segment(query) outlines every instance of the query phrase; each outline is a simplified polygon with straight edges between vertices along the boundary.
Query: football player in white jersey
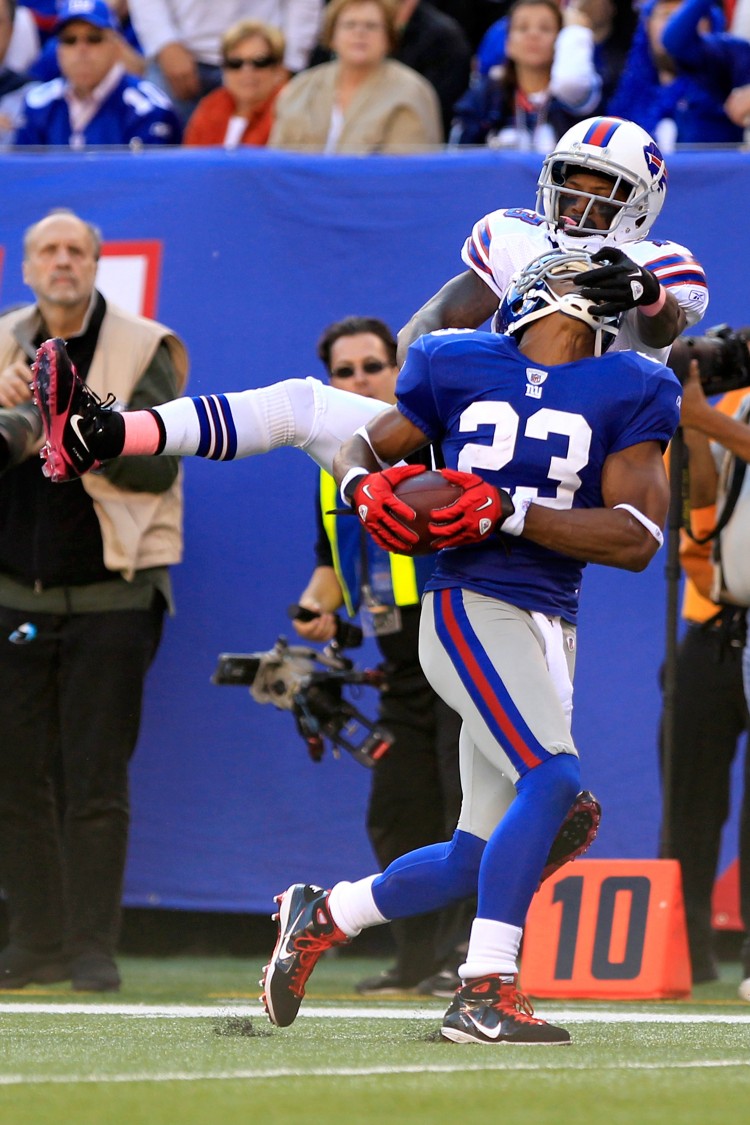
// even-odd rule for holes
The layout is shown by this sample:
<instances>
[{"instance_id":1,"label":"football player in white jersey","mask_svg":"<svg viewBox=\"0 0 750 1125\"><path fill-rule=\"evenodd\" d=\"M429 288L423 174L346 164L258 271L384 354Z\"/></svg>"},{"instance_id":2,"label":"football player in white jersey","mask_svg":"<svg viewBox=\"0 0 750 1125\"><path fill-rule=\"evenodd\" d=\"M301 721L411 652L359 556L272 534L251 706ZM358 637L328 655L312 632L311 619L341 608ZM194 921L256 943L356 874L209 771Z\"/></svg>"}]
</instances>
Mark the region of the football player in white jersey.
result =
<instances>
[{"instance_id":1,"label":"football player in white jersey","mask_svg":"<svg viewBox=\"0 0 750 1125\"><path fill-rule=\"evenodd\" d=\"M448 327L477 328L493 315L514 274L540 255L559 248L585 250L602 259L582 291L604 313L625 312L614 348L634 348L664 362L673 339L701 318L709 302L704 272L684 246L646 238L665 201L667 177L665 163L651 137L634 123L612 118L591 118L570 128L544 162L539 179L537 211L515 208L496 211L477 222L461 253L469 269L445 285L399 333L399 354L420 334ZM57 440L46 468L52 479L67 479L91 468L98 459L149 452L233 460L289 445L303 450L328 472L339 444L382 408L382 404L331 387L315 379L287 379L264 388L175 400L152 412L135 412L127 416L127 434L120 414L106 417L109 433L95 436L81 446L68 425L66 442ZM57 421L56 440L63 430Z\"/></svg>"},{"instance_id":2,"label":"football player in white jersey","mask_svg":"<svg viewBox=\"0 0 750 1125\"><path fill-rule=\"evenodd\" d=\"M399 359L403 362L408 346L422 334L446 327L478 328L495 313L513 275L536 257L554 249L586 249L600 266L584 278L583 295L613 311L625 313L615 348L640 350L664 362L673 339L702 318L709 300L704 271L688 249L674 242L653 240L647 237L665 201L668 175L663 157L651 136L635 123L612 117L595 117L577 123L561 137L553 151L545 158L539 178L535 210L517 207L495 211L477 221L461 252L468 270L449 281L413 316L399 334Z\"/></svg>"}]
</instances>

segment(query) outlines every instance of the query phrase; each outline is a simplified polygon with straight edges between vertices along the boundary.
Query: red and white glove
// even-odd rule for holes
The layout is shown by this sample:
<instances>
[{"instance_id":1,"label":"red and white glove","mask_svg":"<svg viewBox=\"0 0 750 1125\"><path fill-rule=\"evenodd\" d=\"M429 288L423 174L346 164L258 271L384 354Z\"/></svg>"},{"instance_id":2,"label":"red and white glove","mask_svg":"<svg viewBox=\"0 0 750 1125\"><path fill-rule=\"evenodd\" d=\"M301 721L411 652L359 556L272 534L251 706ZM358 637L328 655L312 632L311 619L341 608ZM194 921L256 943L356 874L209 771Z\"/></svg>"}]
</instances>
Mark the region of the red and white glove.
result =
<instances>
[{"instance_id":1,"label":"red and white glove","mask_svg":"<svg viewBox=\"0 0 750 1125\"><path fill-rule=\"evenodd\" d=\"M393 489L401 481L426 471L423 465L399 465L380 472L367 474L356 479L352 493L354 509L360 521L378 545L388 551L406 553L418 542L419 537L416 532L404 525L416 520L416 511L394 495Z\"/></svg>"},{"instance_id":2,"label":"red and white glove","mask_svg":"<svg viewBox=\"0 0 750 1125\"><path fill-rule=\"evenodd\" d=\"M433 510L433 521L428 526L431 533L438 537L434 545L436 549L457 547L486 540L502 525L503 521L514 514L515 508L509 493L488 483L478 475L449 469L440 469L441 474L445 479L462 487L464 492L451 506Z\"/></svg>"}]
</instances>

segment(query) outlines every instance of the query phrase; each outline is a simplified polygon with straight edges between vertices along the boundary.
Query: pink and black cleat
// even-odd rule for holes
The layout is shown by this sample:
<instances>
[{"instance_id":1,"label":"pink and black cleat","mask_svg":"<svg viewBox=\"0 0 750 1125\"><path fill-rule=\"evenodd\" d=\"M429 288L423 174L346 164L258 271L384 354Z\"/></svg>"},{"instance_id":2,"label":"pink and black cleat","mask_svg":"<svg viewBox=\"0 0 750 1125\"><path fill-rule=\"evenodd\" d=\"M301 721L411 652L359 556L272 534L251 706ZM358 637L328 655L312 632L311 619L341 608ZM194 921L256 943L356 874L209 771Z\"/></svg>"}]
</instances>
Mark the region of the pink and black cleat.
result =
<instances>
[{"instance_id":1,"label":"pink and black cleat","mask_svg":"<svg viewBox=\"0 0 750 1125\"><path fill-rule=\"evenodd\" d=\"M44 474L55 483L76 479L90 470L99 468L101 464L89 447L92 434L96 431L98 414L110 405L109 401L104 403L81 380L71 362L62 339L54 338L44 342L37 351L32 370L34 377L32 388L35 402L40 412L46 441L41 453Z\"/></svg>"}]
</instances>

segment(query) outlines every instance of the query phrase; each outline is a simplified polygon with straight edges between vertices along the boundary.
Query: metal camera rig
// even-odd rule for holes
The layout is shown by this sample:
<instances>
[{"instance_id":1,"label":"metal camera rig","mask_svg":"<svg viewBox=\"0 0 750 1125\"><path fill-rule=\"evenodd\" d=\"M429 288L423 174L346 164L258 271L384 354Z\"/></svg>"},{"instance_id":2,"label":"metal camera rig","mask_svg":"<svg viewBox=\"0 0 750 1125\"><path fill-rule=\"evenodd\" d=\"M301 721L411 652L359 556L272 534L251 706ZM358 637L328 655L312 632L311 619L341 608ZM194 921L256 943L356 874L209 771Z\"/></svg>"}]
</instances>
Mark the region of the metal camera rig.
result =
<instances>
[{"instance_id":1,"label":"metal camera rig","mask_svg":"<svg viewBox=\"0 0 750 1125\"><path fill-rule=\"evenodd\" d=\"M351 659L343 655L341 642L334 640L322 651L300 645L290 645L285 636L280 636L272 648L265 652L220 654L217 667L211 679L214 684L247 686L256 702L273 704L277 709L291 711L313 761L321 761L327 739L332 743L334 755L343 748L365 767L372 768L394 741L388 730L364 716L343 694L344 686L365 685L379 689L384 683L383 673L376 669L357 669ZM358 638L347 623L340 623L350 631L346 636L349 645L361 643L361 632Z\"/></svg>"}]
</instances>

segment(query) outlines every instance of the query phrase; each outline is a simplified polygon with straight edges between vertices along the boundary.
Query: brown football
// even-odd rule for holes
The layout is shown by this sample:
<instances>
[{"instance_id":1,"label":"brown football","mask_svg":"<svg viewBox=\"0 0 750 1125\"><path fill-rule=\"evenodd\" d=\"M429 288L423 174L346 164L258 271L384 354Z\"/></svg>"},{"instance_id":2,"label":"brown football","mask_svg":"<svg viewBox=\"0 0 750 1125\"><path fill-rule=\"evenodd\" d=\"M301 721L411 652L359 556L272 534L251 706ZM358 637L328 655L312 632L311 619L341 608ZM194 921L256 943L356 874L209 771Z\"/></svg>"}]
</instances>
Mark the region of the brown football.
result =
<instances>
[{"instance_id":1,"label":"brown football","mask_svg":"<svg viewBox=\"0 0 750 1125\"><path fill-rule=\"evenodd\" d=\"M438 471L429 471L404 479L394 489L395 495L415 510L417 514L416 521L404 524L419 534L419 541L407 553L411 556L419 556L431 553L436 549L431 545L436 537L428 531L428 525L431 521L430 514L434 509L450 506L462 493L461 487L448 481Z\"/></svg>"}]
</instances>

